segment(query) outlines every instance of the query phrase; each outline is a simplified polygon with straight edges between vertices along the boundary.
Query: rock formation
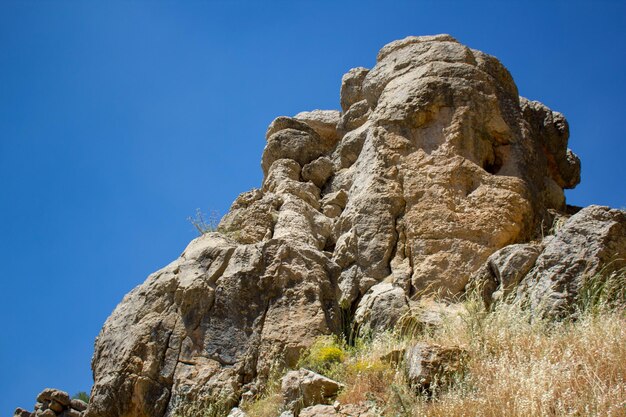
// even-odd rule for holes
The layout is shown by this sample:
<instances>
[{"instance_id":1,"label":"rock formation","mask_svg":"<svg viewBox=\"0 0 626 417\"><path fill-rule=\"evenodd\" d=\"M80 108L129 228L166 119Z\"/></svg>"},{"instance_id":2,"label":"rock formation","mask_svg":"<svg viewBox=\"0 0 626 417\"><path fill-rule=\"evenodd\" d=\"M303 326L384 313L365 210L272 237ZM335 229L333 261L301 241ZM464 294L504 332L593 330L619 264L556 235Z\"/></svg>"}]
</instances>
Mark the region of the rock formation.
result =
<instances>
[{"instance_id":1,"label":"rock formation","mask_svg":"<svg viewBox=\"0 0 626 417\"><path fill-rule=\"evenodd\" d=\"M68 393L60 390L49 388L45 388L37 397L33 413L18 407L14 413L14 417L84 417L88 405L82 400L71 398Z\"/></svg>"},{"instance_id":2,"label":"rock formation","mask_svg":"<svg viewBox=\"0 0 626 417\"><path fill-rule=\"evenodd\" d=\"M462 294L468 281L487 262L502 266L496 281L488 270L481 273L493 282L490 295L500 287L507 292L523 279L538 298L553 283L560 285L559 270L578 276L586 266L564 267L552 251L585 232L579 226L567 224L553 240L540 249L525 244L541 234L542 227L566 209L563 188L573 188L580 180L580 161L567 147L569 131L565 117L541 104L520 97L510 74L496 58L462 45L448 35L412 37L390 43L379 52L374 69L354 68L342 78L340 98L341 111L314 111L275 119L268 128L262 162L264 177L261 187L239 195L215 232L194 239L177 260L151 276L122 300L98 335L92 365L95 380L87 417L159 417L171 414L180 400L203 397L228 398L234 406L242 395L255 396L274 366L294 367L302 351L321 335L341 332L355 313L374 327L390 327L410 302L431 291L450 296ZM622 235L621 246L595 250L588 256L607 259L623 249L624 214L592 208L587 224L594 228L606 220L622 224L593 235L600 246L605 235ZM392 306L397 316L386 318L384 306ZM579 254L571 251L572 263Z\"/></svg>"}]
</instances>

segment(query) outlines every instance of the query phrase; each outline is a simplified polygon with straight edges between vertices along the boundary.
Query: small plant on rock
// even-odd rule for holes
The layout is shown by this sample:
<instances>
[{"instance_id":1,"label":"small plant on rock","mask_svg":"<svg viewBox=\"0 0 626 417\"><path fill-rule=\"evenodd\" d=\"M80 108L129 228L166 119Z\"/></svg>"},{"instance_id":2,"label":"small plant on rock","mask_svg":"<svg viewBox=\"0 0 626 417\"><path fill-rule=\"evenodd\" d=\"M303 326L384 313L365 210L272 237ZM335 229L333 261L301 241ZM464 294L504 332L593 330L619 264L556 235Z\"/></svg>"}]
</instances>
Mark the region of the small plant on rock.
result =
<instances>
[{"instance_id":1,"label":"small plant on rock","mask_svg":"<svg viewBox=\"0 0 626 417\"><path fill-rule=\"evenodd\" d=\"M194 226L200 235L212 232L216 232L218 230L218 226L220 222L220 217L219 212L214 210L206 215L198 208L196 211L195 216L188 217L188 221Z\"/></svg>"}]
</instances>

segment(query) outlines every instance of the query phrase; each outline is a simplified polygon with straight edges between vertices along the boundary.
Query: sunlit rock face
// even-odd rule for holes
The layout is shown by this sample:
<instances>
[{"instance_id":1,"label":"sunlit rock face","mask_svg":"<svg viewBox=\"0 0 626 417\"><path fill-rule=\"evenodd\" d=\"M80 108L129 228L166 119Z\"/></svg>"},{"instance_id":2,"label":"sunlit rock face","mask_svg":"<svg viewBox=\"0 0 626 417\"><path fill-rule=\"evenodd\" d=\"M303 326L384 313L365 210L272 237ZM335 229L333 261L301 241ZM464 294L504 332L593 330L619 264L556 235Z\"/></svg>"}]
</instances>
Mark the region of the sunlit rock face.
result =
<instances>
[{"instance_id":1,"label":"sunlit rock face","mask_svg":"<svg viewBox=\"0 0 626 417\"><path fill-rule=\"evenodd\" d=\"M228 397L234 405L243 395L253 396L263 384L273 366L294 366L303 350L319 335L341 332L342 321L358 309L361 299L374 285L386 283L384 296L366 297L374 309L379 298L397 310L426 293L461 294L470 276L496 251L508 245L530 241L551 210L565 209L564 190L579 183L580 165L577 157L567 148L568 128L565 118L541 104L520 98L512 77L496 58L466 47L447 35L408 38L390 43L380 51L374 69L355 68L341 78L340 110L317 110L275 120L268 129L261 163L265 177L260 188L241 194L221 222L218 232L206 234L191 242L181 257L129 293L110 316L97 339L93 365L95 383L88 411L88 417L155 416L172 415L176 405L185 398ZM379 316L377 323L390 324L383 313L369 314L361 307L361 317Z\"/></svg>"}]
</instances>

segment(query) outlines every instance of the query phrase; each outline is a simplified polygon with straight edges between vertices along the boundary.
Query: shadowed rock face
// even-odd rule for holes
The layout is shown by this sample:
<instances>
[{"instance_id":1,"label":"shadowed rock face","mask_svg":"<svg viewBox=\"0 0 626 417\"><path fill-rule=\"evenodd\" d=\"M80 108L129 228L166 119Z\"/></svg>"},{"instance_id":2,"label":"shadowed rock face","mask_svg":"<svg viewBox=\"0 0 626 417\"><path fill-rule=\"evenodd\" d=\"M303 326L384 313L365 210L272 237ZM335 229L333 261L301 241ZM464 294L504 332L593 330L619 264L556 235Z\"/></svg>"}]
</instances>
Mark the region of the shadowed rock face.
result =
<instances>
[{"instance_id":1,"label":"shadowed rock face","mask_svg":"<svg viewBox=\"0 0 626 417\"><path fill-rule=\"evenodd\" d=\"M220 224L219 233L209 233L191 242L179 259L154 274L122 300L98 336L92 365L95 381L87 416L161 416L171 413L176 403L183 397L228 396L235 402L244 393L255 393L277 362L293 367L303 349L319 335L340 332L340 308L354 312L364 294L381 281L402 289L407 298L415 298L427 290L459 295L470 277L492 253L510 244L528 241L551 209L565 208L563 189L579 183L580 163L567 147L568 127L564 117L539 103L520 98L510 74L495 58L458 43L448 35L406 38L383 47L373 69L356 68L342 77L341 111L315 111L276 119L268 129L262 166L265 177L261 188L240 194Z\"/></svg>"}]
</instances>

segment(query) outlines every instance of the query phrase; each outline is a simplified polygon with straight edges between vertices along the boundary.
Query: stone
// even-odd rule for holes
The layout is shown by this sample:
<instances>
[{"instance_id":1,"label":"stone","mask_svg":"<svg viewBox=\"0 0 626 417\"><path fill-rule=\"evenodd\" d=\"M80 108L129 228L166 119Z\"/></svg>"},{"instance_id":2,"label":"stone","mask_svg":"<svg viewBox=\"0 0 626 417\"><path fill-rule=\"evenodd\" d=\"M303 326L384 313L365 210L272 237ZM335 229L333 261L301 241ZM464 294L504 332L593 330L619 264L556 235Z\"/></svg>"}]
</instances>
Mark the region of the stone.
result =
<instances>
[{"instance_id":1,"label":"stone","mask_svg":"<svg viewBox=\"0 0 626 417\"><path fill-rule=\"evenodd\" d=\"M51 400L48 407L52 410L57 413L61 413L64 409L64 407L62 404L55 400Z\"/></svg>"},{"instance_id":2,"label":"stone","mask_svg":"<svg viewBox=\"0 0 626 417\"><path fill-rule=\"evenodd\" d=\"M444 386L451 382L454 375L463 371L466 354L464 350L455 346L446 347L434 344L418 343L406 350L404 365L408 381L415 388L419 390L427 390L431 388L431 385Z\"/></svg>"},{"instance_id":3,"label":"stone","mask_svg":"<svg viewBox=\"0 0 626 417\"><path fill-rule=\"evenodd\" d=\"M488 258L485 264L474 273L470 279L467 289L469 291L475 290L479 292L487 305L491 305L494 301L504 298L512 292L531 269L534 265L536 260L542 249L541 245L535 244L513 244L505 247L497 251Z\"/></svg>"},{"instance_id":4,"label":"stone","mask_svg":"<svg viewBox=\"0 0 626 417\"><path fill-rule=\"evenodd\" d=\"M330 417L341 416L332 405L322 405L318 404L318 405L307 407L302 409L302 410L299 414L300 417Z\"/></svg>"},{"instance_id":5,"label":"stone","mask_svg":"<svg viewBox=\"0 0 626 417\"><path fill-rule=\"evenodd\" d=\"M306 181L310 181L314 183L318 188L322 188L322 187L333 173L333 164L331 160L327 157L321 157L305 165L302 170L302 178Z\"/></svg>"},{"instance_id":6,"label":"stone","mask_svg":"<svg viewBox=\"0 0 626 417\"><path fill-rule=\"evenodd\" d=\"M71 409L66 409L61 413L60 417L82 417L83 413L77 410L73 409L69 408Z\"/></svg>"},{"instance_id":7,"label":"stone","mask_svg":"<svg viewBox=\"0 0 626 417\"><path fill-rule=\"evenodd\" d=\"M300 370L288 372L282 379L281 390L284 404L286 409L293 410L296 417L302 408L314 405L327 403L335 397L343 386L342 384L306 369L298 369Z\"/></svg>"},{"instance_id":8,"label":"stone","mask_svg":"<svg viewBox=\"0 0 626 417\"><path fill-rule=\"evenodd\" d=\"M352 105L362 100L363 100L362 86L363 82L369 71L368 69L361 67L351 69L351 70L342 77L340 96L340 102L342 110L344 113L349 110Z\"/></svg>"},{"instance_id":9,"label":"stone","mask_svg":"<svg viewBox=\"0 0 626 417\"><path fill-rule=\"evenodd\" d=\"M348 132L358 128L365 124L371 112L370 106L366 100L361 100L351 106L349 110L344 113L338 125L338 130L341 132Z\"/></svg>"},{"instance_id":10,"label":"stone","mask_svg":"<svg viewBox=\"0 0 626 417\"><path fill-rule=\"evenodd\" d=\"M284 158L293 159L301 165L304 165L332 150L335 143L333 138L322 137L305 123L291 118L281 117L276 119L268 129L268 134L266 146L264 150L261 164L265 175L274 161Z\"/></svg>"},{"instance_id":11,"label":"stone","mask_svg":"<svg viewBox=\"0 0 626 417\"><path fill-rule=\"evenodd\" d=\"M45 402L49 402L52 398L52 395L56 390L52 388L46 388L36 397L36 401L41 403Z\"/></svg>"},{"instance_id":12,"label":"stone","mask_svg":"<svg viewBox=\"0 0 626 417\"><path fill-rule=\"evenodd\" d=\"M56 413L51 409L44 409L46 410L38 411L34 414L39 417L56 417Z\"/></svg>"},{"instance_id":13,"label":"stone","mask_svg":"<svg viewBox=\"0 0 626 417\"><path fill-rule=\"evenodd\" d=\"M176 401L176 392L194 399L219 392L221 396L231 396L240 391L242 383L252 382L256 376L268 375L277 357L283 358L288 366L294 366L301 352L320 335L337 332L339 328L339 312L332 309L334 293L332 282L336 279L337 269L324 254L296 241L273 239L253 245L237 245L216 233L202 235L190 244L179 259L149 278L147 282L128 295L109 319L97 340L94 361L95 382L87 414L93 416L115 416L120 407L136 415L163 415L170 401Z\"/></svg>"},{"instance_id":14,"label":"stone","mask_svg":"<svg viewBox=\"0 0 626 417\"><path fill-rule=\"evenodd\" d=\"M314 111L298 113L294 118L298 120L302 121L308 125L321 137L329 140L336 143L340 138L340 135L337 129L337 126L341 118L341 113L336 110L314 110Z\"/></svg>"},{"instance_id":15,"label":"stone","mask_svg":"<svg viewBox=\"0 0 626 417\"><path fill-rule=\"evenodd\" d=\"M348 404L342 405L339 409L339 415L345 417L379 417L381 413L377 413L372 407L366 404L360 403L358 404Z\"/></svg>"},{"instance_id":16,"label":"stone","mask_svg":"<svg viewBox=\"0 0 626 417\"><path fill-rule=\"evenodd\" d=\"M536 260L533 268L524 278L516 293L519 300L528 300L534 315L557 318L572 313L580 288L586 280L596 277L607 277L613 272L626 267L626 211L593 205L581 210L568 219L553 237L546 239L545 247Z\"/></svg>"},{"instance_id":17,"label":"stone","mask_svg":"<svg viewBox=\"0 0 626 417\"><path fill-rule=\"evenodd\" d=\"M235 407L229 412L228 417L246 417L249 415L246 413L241 409L237 407Z\"/></svg>"},{"instance_id":18,"label":"stone","mask_svg":"<svg viewBox=\"0 0 626 417\"><path fill-rule=\"evenodd\" d=\"M70 403L70 407L80 412L86 410L88 405L87 403L79 399L73 398L75 399L71 399Z\"/></svg>"},{"instance_id":19,"label":"stone","mask_svg":"<svg viewBox=\"0 0 626 417\"><path fill-rule=\"evenodd\" d=\"M290 129L312 134L317 134L313 128L304 120L299 120L295 118L284 116L279 116L272 121L268 127L265 137L269 142L269 138L274 134L282 130Z\"/></svg>"},{"instance_id":20,"label":"stone","mask_svg":"<svg viewBox=\"0 0 626 417\"><path fill-rule=\"evenodd\" d=\"M13 416L16 417L31 417L31 412L28 411L24 409L18 407L14 412Z\"/></svg>"},{"instance_id":21,"label":"stone","mask_svg":"<svg viewBox=\"0 0 626 417\"><path fill-rule=\"evenodd\" d=\"M58 402L61 406L65 407L70 405L71 401L70 402L70 397L68 393L63 391L58 390L54 390L51 394L50 397L52 400Z\"/></svg>"},{"instance_id":22,"label":"stone","mask_svg":"<svg viewBox=\"0 0 626 417\"><path fill-rule=\"evenodd\" d=\"M403 289L386 282L382 282L373 286L369 290L363 297L359 303L354 316L354 321L360 333L366 334L370 332L381 331L387 329L392 329L401 317L409 311L409 301Z\"/></svg>"},{"instance_id":23,"label":"stone","mask_svg":"<svg viewBox=\"0 0 626 417\"><path fill-rule=\"evenodd\" d=\"M315 416L324 417L379 417L381 413L376 413L372 408L372 407L362 403L356 404L339 404L338 403L331 405L318 405L307 407L301 410L299 417L313 417Z\"/></svg>"}]
</instances>

